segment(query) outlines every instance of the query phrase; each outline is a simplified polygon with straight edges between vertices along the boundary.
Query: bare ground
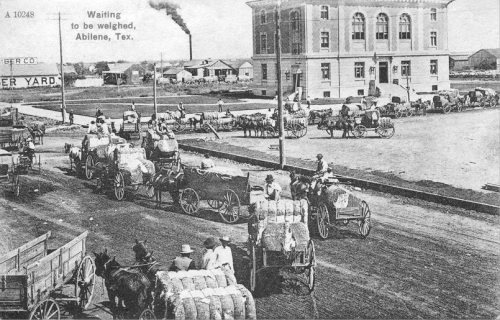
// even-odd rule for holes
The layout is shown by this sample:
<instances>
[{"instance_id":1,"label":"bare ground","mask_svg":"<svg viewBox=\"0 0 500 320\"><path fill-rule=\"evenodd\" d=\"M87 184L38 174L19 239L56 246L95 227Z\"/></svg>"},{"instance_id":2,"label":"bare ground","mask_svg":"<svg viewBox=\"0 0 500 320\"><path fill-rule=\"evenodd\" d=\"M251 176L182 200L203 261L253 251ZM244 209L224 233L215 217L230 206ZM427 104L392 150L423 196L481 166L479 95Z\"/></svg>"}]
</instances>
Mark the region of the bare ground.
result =
<instances>
[{"instance_id":1,"label":"bare ground","mask_svg":"<svg viewBox=\"0 0 500 320\"><path fill-rule=\"evenodd\" d=\"M314 238L318 262L316 290L313 295L298 296L280 292L256 298L258 317L262 319L277 318L299 319L304 318L496 318L500 313L499 289L500 249L499 218L389 195L365 191L353 191L370 204L374 226L368 239L359 239L354 225L337 229L330 239L324 241ZM176 255L182 243L189 243L195 248L197 257L207 236L229 235L233 240L233 252L239 282L248 284L248 258L246 254L246 224L224 225L215 213L205 210L197 217L184 215L169 205L168 197L161 210L154 209L154 203L139 194L120 203L103 194L94 194L92 183L77 178L67 171L69 164L66 156L60 152L63 142L79 142L81 138L49 137L41 149L45 170L41 177L32 176L22 177L22 196L17 200L6 194L0 200L0 220L3 227L2 240L7 239L7 247L13 248L49 230L54 234L51 245L59 246L84 230L91 230L88 252L108 247L120 262L128 264L133 260L132 245L135 238L147 239L161 263L165 265ZM85 317L111 318L105 303L107 299L99 280L93 307L85 313ZM261 184L268 171L262 168L246 165L238 165L251 174L251 184ZM186 163L198 164L200 156L182 153ZM273 172L282 185L288 185L286 172ZM232 161L217 160L217 165L236 166Z\"/></svg>"}]
</instances>

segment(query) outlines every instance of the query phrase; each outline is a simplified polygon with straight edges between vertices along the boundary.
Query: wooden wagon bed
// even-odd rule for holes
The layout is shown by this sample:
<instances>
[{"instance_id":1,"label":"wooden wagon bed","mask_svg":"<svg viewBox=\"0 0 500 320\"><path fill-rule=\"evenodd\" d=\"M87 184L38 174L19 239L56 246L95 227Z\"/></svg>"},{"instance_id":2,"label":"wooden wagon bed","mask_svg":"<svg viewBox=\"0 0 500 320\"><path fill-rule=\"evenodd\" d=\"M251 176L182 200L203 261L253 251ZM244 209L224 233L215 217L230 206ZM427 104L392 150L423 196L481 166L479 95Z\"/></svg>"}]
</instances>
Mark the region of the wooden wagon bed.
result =
<instances>
[{"instance_id":1,"label":"wooden wagon bed","mask_svg":"<svg viewBox=\"0 0 500 320\"><path fill-rule=\"evenodd\" d=\"M80 309L85 309L90 305L93 294L95 271L95 267L91 258L85 255L86 239L88 232L84 232L60 248L53 250L48 249L48 240L51 234L49 232L0 257L0 313L19 312L31 312L30 319L36 317L51 318L51 315L59 317L60 313L57 302L64 301L74 301ZM74 285L73 295L62 298L53 298L52 296L55 291L67 284ZM47 310L52 311L46 314Z\"/></svg>"}]
</instances>

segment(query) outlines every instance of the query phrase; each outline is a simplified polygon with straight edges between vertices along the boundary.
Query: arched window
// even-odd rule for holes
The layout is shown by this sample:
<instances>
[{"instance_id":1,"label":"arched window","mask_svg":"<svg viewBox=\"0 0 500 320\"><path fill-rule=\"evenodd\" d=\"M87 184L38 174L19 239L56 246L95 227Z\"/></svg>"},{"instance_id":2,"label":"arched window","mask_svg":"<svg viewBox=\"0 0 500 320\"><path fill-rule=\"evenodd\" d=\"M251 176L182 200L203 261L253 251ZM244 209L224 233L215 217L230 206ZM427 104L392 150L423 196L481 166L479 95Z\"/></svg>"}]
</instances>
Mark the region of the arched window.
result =
<instances>
[{"instance_id":1,"label":"arched window","mask_svg":"<svg viewBox=\"0 0 500 320\"><path fill-rule=\"evenodd\" d=\"M362 13L356 13L353 17L353 24L352 39L355 40L364 40L365 38L365 19Z\"/></svg>"},{"instance_id":2,"label":"arched window","mask_svg":"<svg viewBox=\"0 0 500 320\"><path fill-rule=\"evenodd\" d=\"M292 11L290 14L291 27L292 31L298 31L299 29L299 13L296 11Z\"/></svg>"},{"instance_id":3,"label":"arched window","mask_svg":"<svg viewBox=\"0 0 500 320\"><path fill-rule=\"evenodd\" d=\"M385 40L383 39L388 39L388 17L385 13L381 13L377 16L376 29L376 39Z\"/></svg>"},{"instance_id":4,"label":"arched window","mask_svg":"<svg viewBox=\"0 0 500 320\"><path fill-rule=\"evenodd\" d=\"M435 8L431 8L430 15L430 20L432 21L436 21L437 19L437 9Z\"/></svg>"},{"instance_id":5,"label":"arched window","mask_svg":"<svg viewBox=\"0 0 500 320\"><path fill-rule=\"evenodd\" d=\"M266 13L263 9L260 13L260 23L262 24L266 24L267 20L266 17Z\"/></svg>"},{"instance_id":6,"label":"arched window","mask_svg":"<svg viewBox=\"0 0 500 320\"><path fill-rule=\"evenodd\" d=\"M411 39L411 20L409 15L407 14L402 14L400 17L400 21L399 26L400 30L399 31L399 39Z\"/></svg>"}]
</instances>

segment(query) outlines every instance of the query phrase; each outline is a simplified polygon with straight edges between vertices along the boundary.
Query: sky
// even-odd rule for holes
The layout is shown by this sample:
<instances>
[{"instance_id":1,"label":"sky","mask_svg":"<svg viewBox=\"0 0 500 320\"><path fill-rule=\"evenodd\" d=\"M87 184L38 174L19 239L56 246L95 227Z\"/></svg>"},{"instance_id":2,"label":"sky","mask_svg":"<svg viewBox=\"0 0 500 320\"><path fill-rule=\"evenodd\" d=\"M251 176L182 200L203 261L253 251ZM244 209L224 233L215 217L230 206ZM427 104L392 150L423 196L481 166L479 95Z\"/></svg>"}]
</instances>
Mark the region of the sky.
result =
<instances>
[{"instance_id":1,"label":"sky","mask_svg":"<svg viewBox=\"0 0 500 320\"><path fill-rule=\"evenodd\" d=\"M165 12L156 10L150 7L147 0L0 0L0 58L15 57L37 57L39 61L50 62L59 62L58 13L61 12L63 50L65 62L89 62L105 60L110 61L125 60L130 61L159 60L162 55L164 60L187 59L189 55L188 36ZM194 58L247 58L252 56L252 32L251 9L244 3L248 0L171 0L179 5L179 11L192 35ZM471 52L484 48L500 47L500 22L499 0L457 0L449 6L449 43L450 51ZM134 28L120 30L98 29L99 24L120 24ZM113 13L113 17L89 18L89 11ZM107 35L110 39L98 40L82 40L90 33L101 36ZM14 17L18 13L25 16L33 13L33 17ZM119 41L115 33L121 33ZM94 29L87 29L90 24ZM116 14L121 13L118 20Z\"/></svg>"}]
</instances>

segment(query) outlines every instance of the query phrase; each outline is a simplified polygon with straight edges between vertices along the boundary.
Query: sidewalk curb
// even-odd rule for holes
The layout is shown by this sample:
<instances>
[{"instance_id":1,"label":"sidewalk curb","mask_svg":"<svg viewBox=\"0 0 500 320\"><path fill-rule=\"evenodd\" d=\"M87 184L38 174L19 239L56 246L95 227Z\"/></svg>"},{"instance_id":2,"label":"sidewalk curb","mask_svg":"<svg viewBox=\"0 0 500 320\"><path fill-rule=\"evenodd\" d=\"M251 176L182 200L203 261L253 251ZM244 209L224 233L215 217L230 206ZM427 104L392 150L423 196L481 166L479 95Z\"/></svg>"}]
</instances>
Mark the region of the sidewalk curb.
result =
<instances>
[{"instance_id":1,"label":"sidewalk curb","mask_svg":"<svg viewBox=\"0 0 500 320\"><path fill-rule=\"evenodd\" d=\"M442 195L392 185L388 185L372 181L345 176L341 176L339 180L345 182L349 182L353 185L359 187L402 196L419 199L440 204L448 205L489 214L494 215L500 215L500 206L492 205L454 197L450 197ZM206 153L212 156L249 164L270 168L277 170L281 168L278 162L254 158L227 152L223 152L179 142L179 147L186 151L202 153ZM311 175L314 173L314 169L297 166L286 165L284 170L294 170L298 173L302 174Z\"/></svg>"}]
</instances>

